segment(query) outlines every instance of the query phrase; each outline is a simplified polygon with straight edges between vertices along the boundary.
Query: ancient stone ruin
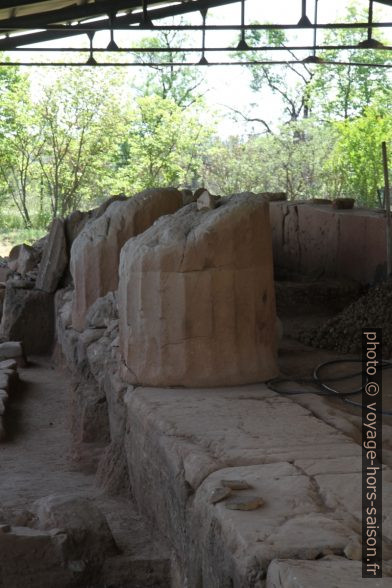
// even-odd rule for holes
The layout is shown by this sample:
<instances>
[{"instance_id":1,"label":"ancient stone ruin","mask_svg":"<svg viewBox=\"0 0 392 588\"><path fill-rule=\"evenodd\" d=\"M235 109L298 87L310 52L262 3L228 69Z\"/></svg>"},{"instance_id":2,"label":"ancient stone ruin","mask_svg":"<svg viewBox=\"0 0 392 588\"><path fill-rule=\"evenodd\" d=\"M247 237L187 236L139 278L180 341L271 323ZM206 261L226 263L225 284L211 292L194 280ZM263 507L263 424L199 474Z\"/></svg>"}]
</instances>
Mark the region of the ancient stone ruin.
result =
<instances>
[{"instance_id":1,"label":"ancient stone ruin","mask_svg":"<svg viewBox=\"0 0 392 588\"><path fill-rule=\"evenodd\" d=\"M11 379L17 377L17 359L54 351L54 357L74 375L69 391L73 458L89 471L97 471L97 484L109 494L132 489L133 450L127 450L127 403L135 386L203 388L260 382L277 375L277 340L271 240L268 200L249 192L219 199L204 190L195 195L173 189L146 190L130 198L121 195L112 198L98 209L54 221L46 238L32 246L21 245L12 250L5 275L4 299L0 335L4 343L0 344L1 410L4 415ZM0 528L0 540L9 565L0 558L0 567L7 586L15 586L34 575L28 586L78 586L87 580L100 587L96 573L105 568L112 586L120 586L128 564L121 573L118 568L119 549L103 514L92 501L76 493L45 496L26 506L27 515L19 526L15 526L15 514L11 512ZM38 562L30 559L25 571L19 572L10 555L14 549L39 552ZM178 574L183 575L187 564L179 551L175 558ZM163 582L141 584L166 586L167 577Z\"/></svg>"},{"instance_id":2,"label":"ancient stone ruin","mask_svg":"<svg viewBox=\"0 0 392 588\"><path fill-rule=\"evenodd\" d=\"M196 191L171 189L148 190L130 197L115 195L94 211L73 213L50 224L48 235L31 246L17 245L0 267L0 588L307 588L341 586L357 588L361 583L361 423L357 407L296 386L310 385L305 372L317 362L332 359L327 351L304 346L300 341L342 338L349 327L353 334L375 299L387 321L391 295L389 283L363 294L363 283L339 277L339 265L323 261L337 257L337 249L331 252L329 234L345 226L364 224L376 232L380 219L353 210L334 209L327 203L288 204L282 193L243 193L219 198L202 188ZM392 463L391 427L385 423L383 552L385 577L376 584L382 588L390 586L392 571L391 480L388 473ZM325 240L307 241L322 224ZM358 262L351 269L372 275L377 265L362 270ZM283 373L287 391L275 388ZM310 269L308 275L294 273L304 265ZM321 281L320 270L333 273ZM392 385L385 373L386 391Z\"/></svg>"},{"instance_id":3,"label":"ancient stone ruin","mask_svg":"<svg viewBox=\"0 0 392 588\"><path fill-rule=\"evenodd\" d=\"M121 252L118 295L120 337L119 341L122 357L129 371L127 381L137 384L157 386L183 386L194 387L236 385L266 380L276 375L276 324L271 241L268 216L268 202L253 194L245 193L221 199L219 208L198 210L197 204L190 204L174 214L162 217L149 229L126 243Z\"/></svg>"},{"instance_id":4,"label":"ancient stone ruin","mask_svg":"<svg viewBox=\"0 0 392 588\"><path fill-rule=\"evenodd\" d=\"M166 189L162 190L151 190L138 194L132 198L119 200L108 207L103 214L86 224L72 244L70 265L75 291L72 322L73 328L80 331L85 327L85 316L88 309L96 300L111 291L116 291L118 286L118 269L120 253L123 246L131 237L138 235L150 227L160 216L175 212L182 204L182 195L176 190Z\"/></svg>"}]
</instances>

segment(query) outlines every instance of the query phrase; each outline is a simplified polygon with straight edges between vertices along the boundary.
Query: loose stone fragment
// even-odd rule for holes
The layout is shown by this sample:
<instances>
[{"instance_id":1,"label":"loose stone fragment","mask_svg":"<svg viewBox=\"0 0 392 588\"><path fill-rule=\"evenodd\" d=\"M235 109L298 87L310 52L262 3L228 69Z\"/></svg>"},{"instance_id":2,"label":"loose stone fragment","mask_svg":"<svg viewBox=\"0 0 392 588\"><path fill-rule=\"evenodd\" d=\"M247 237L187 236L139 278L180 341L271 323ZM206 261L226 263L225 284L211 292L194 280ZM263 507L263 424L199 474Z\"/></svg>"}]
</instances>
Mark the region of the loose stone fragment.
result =
<instances>
[{"instance_id":1,"label":"loose stone fragment","mask_svg":"<svg viewBox=\"0 0 392 588\"><path fill-rule=\"evenodd\" d=\"M355 199L351 198L338 198L334 200L333 200L332 204L333 208L340 209L351 209L353 208L355 203Z\"/></svg>"},{"instance_id":2,"label":"loose stone fragment","mask_svg":"<svg viewBox=\"0 0 392 588\"><path fill-rule=\"evenodd\" d=\"M199 197L202 194L206 191L208 191L205 187L201 187L197 189L196 189L194 193L194 200L196 201Z\"/></svg>"},{"instance_id":3,"label":"loose stone fragment","mask_svg":"<svg viewBox=\"0 0 392 588\"><path fill-rule=\"evenodd\" d=\"M10 270L15 271L23 275L35 268L38 264L40 260L40 252L33 247L29 245L25 244L20 244L12 248L9 254L8 266Z\"/></svg>"},{"instance_id":4,"label":"loose stone fragment","mask_svg":"<svg viewBox=\"0 0 392 588\"><path fill-rule=\"evenodd\" d=\"M218 197L210 194L206 189L198 198L197 201L197 210L215 209L217 205Z\"/></svg>"},{"instance_id":5,"label":"loose stone fragment","mask_svg":"<svg viewBox=\"0 0 392 588\"><path fill-rule=\"evenodd\" d=\"M221 480L222 487L229 488L232 490L244 490L249 489L252 487L247 481L243 480Z\"/></svg>"},{"instance_id":6,"label":"loose stone fragment","mask_svg":"<svg viewBox=\"0 0 392 588\"><path fill-rule=\"evenodd\" d=\"M226 508L233 510L241 510L246 511L258 509L259 507L263 506L264 502L262 498L254 496L249 496L245 497L238 497L234 498L225 504Z\"/></svg>"},{"instance_id":7,"label":"loose stone fragment","mask_svg":"<svg viewBox=\"0 0 392 588\"><path fill-rule=\"evenodd\" d=\"M344 549L344 553L347 558L351 560L360 561L362 560L362 546L358 538L355 539L352 539Z\"/></svg>"},{"instance_id":8,"label":"loose stone fragment","mask_svg":"<svg viewBox=\"0 0 392 588\"><path fill-rule=\"evenodd\" d=\"M228 497L231 493L231 488L216 487L212 492L209 500L211 504L215 504L223 500Z\"/></svg>"}]
</instances>

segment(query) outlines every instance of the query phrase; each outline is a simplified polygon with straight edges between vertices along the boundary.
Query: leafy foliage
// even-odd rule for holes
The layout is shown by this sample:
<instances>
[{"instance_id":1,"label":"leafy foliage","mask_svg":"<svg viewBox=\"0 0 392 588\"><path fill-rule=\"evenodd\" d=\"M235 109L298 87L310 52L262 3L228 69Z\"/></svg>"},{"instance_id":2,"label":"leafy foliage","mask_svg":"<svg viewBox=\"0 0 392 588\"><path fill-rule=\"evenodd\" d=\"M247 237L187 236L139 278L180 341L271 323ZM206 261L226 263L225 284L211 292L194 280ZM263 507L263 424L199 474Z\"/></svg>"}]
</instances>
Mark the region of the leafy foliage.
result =
<instances>
[{"instance_id":1,"label":"leafy foliage","mask_svg":"<svg viewBox=\"0 0 392 588\"><path fill-rule=\"evenodd\" d=\"M160 31L153 37L142 40L138 45L147 49L152 48L155 52L139 53L134 54L135 61L142 64L152 64L143 79L142 84L137 88L140 96L157 96L164 99L169 99L182 109L186 109L199 101L203 94L202 87L203 78L199 69L194 67L185 67L169 65L152 65L156 63L186 63L187 59L185 52L172 51L176 48L192 44L185 34L174 31ZM159 49L166 49L160 53Z\"/></svg>"},{"instance_id":2,"label":"leafy foliage","mask_svg":"<svg viewBox=\"0 0 392 588\"><path fill-rule=\"evenodd\" d=\"M203 163L203 155L211 135L211 130L200 124L197 111L192 113L185 111L172 101L158 96L150 96L138 99L128 115L127 128L127 137L125 143L121 145L120 157L118 161L118 171L115 183L117 189L127 192L160 185L165 186L171 185L176 186L186 183L190 183L199 176Z\"/></svg>"},{"instance_id":3,"label":"leafy foliage","mask_svg":"<svg viewBox=\"0 0 392 588\"><path fill-rule=\"evenodd\" d=\"M38 159L43 187L50 202L53 217L64 216L81 205L83 199L88 199L88 191L100 191L108 169L109 159L108 155L118 133L121 122L116 106L115 93L119 81L116 74L98 79L95 70L83 70L73 69L57 79L49 86L43 87L43 94L37 108L40 125L40 142Z\"/></svg>"},{"instance_id":4,"label":"leafy foliage","mask_svg":"<svg viewBox=\"0 0 392 588\"><path fill-rule=\"evenodd\" d=\"M312 107L318 116L328 119L347 119L351 117L361 115L377 96L389 85L388 70L384 68L376 67L371 68L359 65L339 65L332 67L320 66L316 68L315 74L310 89ZM391 63L391 58L387 51L370 49L357 49L358 44L364 40L364 31L356 29L337 29L326 32L325 43L332 45L345 45L354 47L338 54L338 50L328 50L320 53L320 57L328 61L343 61L349 64L361 63L380 64ZM367 14L352 4L348 9L346 20L350 22L367 21ZM372 35L380 41L384 40L378 31L374 30Z\"/></svg>"},{"instance_id":5,"label":"leafy foliage","mask_svg":"<svg viewBox=\"0 0 392 588\"><path fill-rule=\"evenodd\" d=\"M377 190L384 185L381 151L381 145L384 140L389 146L389 154L392 149L392 119L389 109L392 96L391 90L381 99L369 106L365 107L363 115L354 119L336 123L335 127L338 134L338 140L328 160L327 165L336 179L336 193L357 198L364 206L374 206L377 201Z\"/></svg>"},{"instance_id":6,"label":"leafy foliage","mask_svg":"<svg viewBox=\"0 0 392 588\"><path fill-rule=\"evenodd\" d=\"M318 125L313 119L282 126L278 134L255 137L248 140L232 138L224 144L217 142L210 157L207 176L209 184L220 193L225 194L248 190L256 192L271 191L286 191L289 199L331 196L329 175L333 172L325 168L325 162L328 157L336 139L333 127Z\"/></svg>"},{"instance_id":7,"label":"leafy foliage","mask_svg":"<svg viewBox=\"0 0 392 588\"><path fill-rule=\"evenodd\" d=\"M66 215L76 208L91 207L115 192L134 193L145 188L159 186L205 186L222 195L243 191L286 191L290 199L317 197L353 196L368 207L378 205L377 189L382 187L381 143L384 139L392 147L391 90L385 69L351 65L330 67L299 62L283 68L267 64L249 66L251 87L257 96L266 88L282 102L282 118L278 121L268 120L269 113L261 110L260 114L240 112L242 118L262 125L261 134L246 136L239 135L223 140L215 134L214 113L207 116L201 71L190 67L154 66L155 62L186 61L185 54L172 49L188 42L173 32L158 32L155 36L144 40L143 45L157 50L143 55L138 53L136 59L152 65L143 69L142 83L116 68L75 68L23 74L17 67L0 67L0 227L16 228L15 213L26 230L44 226L54 217ZM289 43L283 30L248 33L247 41L255 47L268 43L284 49ZM327 42L355 46L363 37L363 32L352 30L328 32ZM354 48L343 57L350 63L388 59L387 53ZM350 7L350 19L363 19L356 8ZM253 58L268 59L268 52L253 51ZM322 55L325 59L336 60L336 51L330 50Z\"/></svg>"}]
</instances>

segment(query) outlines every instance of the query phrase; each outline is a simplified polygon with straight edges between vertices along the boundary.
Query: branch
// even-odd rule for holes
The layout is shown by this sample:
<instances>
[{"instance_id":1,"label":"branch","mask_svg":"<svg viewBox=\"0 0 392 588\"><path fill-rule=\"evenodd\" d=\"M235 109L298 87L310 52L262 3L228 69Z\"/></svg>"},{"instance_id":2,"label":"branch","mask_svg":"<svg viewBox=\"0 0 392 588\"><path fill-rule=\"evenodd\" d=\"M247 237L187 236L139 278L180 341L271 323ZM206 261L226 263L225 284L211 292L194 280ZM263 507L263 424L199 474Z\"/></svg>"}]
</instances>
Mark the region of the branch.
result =
<instances>
[{"instance_id":1,"label":"branch","mask_svg":"<svg viewBox=\"0 0 392 588\"><path fill-rule=\"evenodd\" d=\"M291 107L291 112L294 116L295 118L296 112L296 108L295 104L293 100L289 98L288 94L277 86L275 84L272 80L270 76L266 67L263 67L263 71L266 78L268 84L272 90L274 90L281 95L286 102L288 102Z\"/></svg>"},{"instance_id":2,"label":"branch","mask_svg":"<svg viewBox=\"0 0 392 588\"><path fill-rule=\"evenodd\" d=\"M237 114L239 114L242 118L248 122L257 122L263 124L266 129L267 133L272 135L273 133L270 127L267 122L263 119L255 117L251 118L245 115L240 111L236 109L226 105L221 105Z\"/></svg>"}]
</instances>

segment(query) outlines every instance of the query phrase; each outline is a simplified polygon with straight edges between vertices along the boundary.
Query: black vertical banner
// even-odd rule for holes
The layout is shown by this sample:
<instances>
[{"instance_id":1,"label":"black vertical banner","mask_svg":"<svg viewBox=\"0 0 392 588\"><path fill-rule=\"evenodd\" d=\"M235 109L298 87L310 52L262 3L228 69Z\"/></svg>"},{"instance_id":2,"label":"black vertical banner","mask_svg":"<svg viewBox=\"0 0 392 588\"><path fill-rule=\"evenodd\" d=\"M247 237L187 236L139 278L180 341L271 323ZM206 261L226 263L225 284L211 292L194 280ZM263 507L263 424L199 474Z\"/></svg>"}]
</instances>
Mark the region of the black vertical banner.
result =
<instances>
[{"instance_id":1,"label":"black vertical banner","mask_svg":"<svg viewBox=\"0 0 392 588\"><path fill-rule=\"evenodd\" d=\"M382 329L362 329L362 383L363 387L362 396L362 531L362 578L382 578L382 413Z\"/></svg>"}]
</instances>

